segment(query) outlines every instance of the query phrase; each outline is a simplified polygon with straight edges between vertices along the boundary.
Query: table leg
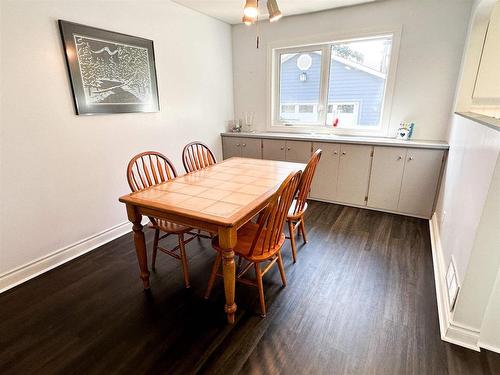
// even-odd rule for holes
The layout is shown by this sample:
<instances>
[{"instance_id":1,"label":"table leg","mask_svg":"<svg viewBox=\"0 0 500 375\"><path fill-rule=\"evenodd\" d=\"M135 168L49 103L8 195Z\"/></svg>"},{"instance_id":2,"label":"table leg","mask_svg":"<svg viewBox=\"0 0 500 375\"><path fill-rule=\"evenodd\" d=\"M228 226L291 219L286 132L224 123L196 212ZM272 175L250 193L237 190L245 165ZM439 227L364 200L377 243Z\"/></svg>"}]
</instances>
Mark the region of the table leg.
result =
<instances>
[{"instance_id":1,"label":"table leg","mask_svg":"<svg viewBox=\"0 0 500 375\"><path fill-rule=\"evenodd\" d=\"M133 223L133 227L135 247L137 257L140 269L140 277L142 280L144 289L150 289L150 284L149 279L150 273L148 267L146 246L145 241L145 237L143 231L142 220L142 216L133 205L127 205L127 209L128 219Z\"/></svg>"},{"instance_id":2,"label":"table leg","mask_svg":"<svg viewBox=\"0 0 500 375\"><path fill-rule=\"evenodd\" d=\"M220 228L218 232L219 238L219 245L223 250L222 254L223 260L223 270L225 294L226 299L225 310L227 315L227 319L230 324L233 324L235 320L235 313L237 309L235 302L235 292L236 270L234 258L234 253L233 249L236 244L236 228Z\"/></svg>"}]
</instances>

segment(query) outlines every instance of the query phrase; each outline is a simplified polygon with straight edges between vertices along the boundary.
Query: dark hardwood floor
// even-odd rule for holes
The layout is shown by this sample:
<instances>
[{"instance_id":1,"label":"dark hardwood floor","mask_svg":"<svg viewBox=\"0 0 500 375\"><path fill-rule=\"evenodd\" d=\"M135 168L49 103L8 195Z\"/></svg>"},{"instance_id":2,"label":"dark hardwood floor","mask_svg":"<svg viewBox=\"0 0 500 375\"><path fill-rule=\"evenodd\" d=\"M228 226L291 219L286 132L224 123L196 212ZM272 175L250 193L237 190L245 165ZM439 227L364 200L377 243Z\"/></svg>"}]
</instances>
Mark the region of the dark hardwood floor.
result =
<instances>
[{"instance_id":1,"label":"dark hardwood floor","mask_svg":"<svg viewBox=\"0 0 500 375\"><path fill-rule=\"evenodd\" d=\"M292 266L289 243L283 249L288 285L282 289L277 268L265 275L268 318L260 319L257 289L244 285L237 285L238 320L234 326L227 325L223 311L224 300L222 282L218 280L209 301L202 298L215 254L208 240L194 241L188 245L192 289L184 289L180 265L164 254L158 254L157 272L151 275L151 292L143 292L131 235L126 235L90 253L0 295L0 374L102 373L207 374L500 374L500 355L485 351L478 353L440 341L428 226L423 220L335 205L311 202L306 218L310 243L299 247L297 264ZM150 250L152 237L150 232L147 237Z\"/></svg>"}]
</instances>

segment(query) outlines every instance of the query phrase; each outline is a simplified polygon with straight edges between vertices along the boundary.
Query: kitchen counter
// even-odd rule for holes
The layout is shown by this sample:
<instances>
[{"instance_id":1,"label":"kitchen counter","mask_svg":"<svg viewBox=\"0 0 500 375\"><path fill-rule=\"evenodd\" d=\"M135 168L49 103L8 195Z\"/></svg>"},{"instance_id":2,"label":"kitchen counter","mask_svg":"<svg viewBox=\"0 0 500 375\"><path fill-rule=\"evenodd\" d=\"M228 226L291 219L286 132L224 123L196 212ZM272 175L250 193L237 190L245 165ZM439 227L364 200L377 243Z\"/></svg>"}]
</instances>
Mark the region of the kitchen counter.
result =
<instances>
[{"instance_id":1,"label":"kitchen counter","mask_svg":"<svg viewBox=\"0 0 500 375\"><path fill-rule=\"evenodd\" d=\"M394 138L337 135L306 133L291 133L269 132L245 132L237 133L227 132L220 135L224 137L239 137L248 138L269 139L298 140L316 142L325 142L351 144L362 144L383 146L415 148L436 149L446 150L450 148L446 142L440 141L418 140L398 140Z\"/></svg>"}]
</instances>

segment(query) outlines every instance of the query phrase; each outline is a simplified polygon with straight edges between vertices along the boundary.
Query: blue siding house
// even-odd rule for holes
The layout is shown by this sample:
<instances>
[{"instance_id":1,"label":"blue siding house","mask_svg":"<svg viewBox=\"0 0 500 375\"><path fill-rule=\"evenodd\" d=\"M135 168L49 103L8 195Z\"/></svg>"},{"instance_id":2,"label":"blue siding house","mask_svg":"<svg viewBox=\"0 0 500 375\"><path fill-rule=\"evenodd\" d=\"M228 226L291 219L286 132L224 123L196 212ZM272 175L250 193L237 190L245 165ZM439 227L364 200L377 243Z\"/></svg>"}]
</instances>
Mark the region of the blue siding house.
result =
<instances>
[{"instance_id":1,"label":"blue siding house","mask_svg":"<svg viewBox=\"0 0 500 375\"><path fill-rule=\"evenodd\" d=\"M333 55L330 71L330 85L328 95L328 124L338 117L340 121L351 121L354 125L375 126L379 124L385 88L385 74L379 72L360 64ZM282 60L280 82L281 117L286 120L313 122L317 117L317 105L320 93L320 72L321 56L317 53L309 53L310 59L310 67L306 70L300 70L296 61L304 54L296 54Z\"/></svg>"}]
</instances>

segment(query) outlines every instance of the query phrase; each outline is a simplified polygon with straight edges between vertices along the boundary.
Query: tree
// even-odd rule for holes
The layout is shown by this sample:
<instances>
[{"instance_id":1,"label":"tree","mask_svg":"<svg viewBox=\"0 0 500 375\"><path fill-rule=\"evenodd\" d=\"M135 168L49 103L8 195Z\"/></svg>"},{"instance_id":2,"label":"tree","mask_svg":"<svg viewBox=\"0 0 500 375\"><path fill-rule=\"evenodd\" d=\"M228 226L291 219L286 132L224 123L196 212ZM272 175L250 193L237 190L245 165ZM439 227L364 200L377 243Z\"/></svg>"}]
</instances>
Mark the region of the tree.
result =
<instances>
[{"instance_id":1,"label":"tree","mask_svg":"<svg viewBox=\"0 0 500 375\"><path fill-rule=\"evenodd\" d=\"M348 60L354 61L359 63L363 63L364 58L363 54L358 51L353 50L353 49L346 44L335 44L333 47L333 53L338 56L344 58Z\"/></svg>"}]
</instances>

